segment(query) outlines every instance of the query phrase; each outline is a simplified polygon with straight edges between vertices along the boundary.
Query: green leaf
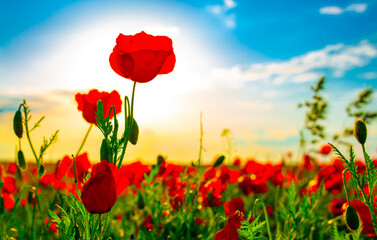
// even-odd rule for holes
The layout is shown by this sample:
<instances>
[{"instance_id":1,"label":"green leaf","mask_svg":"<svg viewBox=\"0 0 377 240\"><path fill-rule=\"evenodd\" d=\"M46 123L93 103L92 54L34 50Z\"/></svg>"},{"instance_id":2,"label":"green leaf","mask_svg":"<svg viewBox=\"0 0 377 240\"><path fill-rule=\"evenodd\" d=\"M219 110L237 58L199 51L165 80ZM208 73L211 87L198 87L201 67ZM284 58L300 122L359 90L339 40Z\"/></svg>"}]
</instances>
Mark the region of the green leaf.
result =
<instances>
[{"instance_id":1,"label":"green leaf","mask_svg":"<svg viewBox=\"0 0 377 240\"><path fill-rule=\"evenodd\" d=\"M56 225L60 225L61 221L61 220L53 211L49 210L49 212L48 212L51 217L53 220L52 221L56 223L58 224Z\"/></svg>"}]
</instances>

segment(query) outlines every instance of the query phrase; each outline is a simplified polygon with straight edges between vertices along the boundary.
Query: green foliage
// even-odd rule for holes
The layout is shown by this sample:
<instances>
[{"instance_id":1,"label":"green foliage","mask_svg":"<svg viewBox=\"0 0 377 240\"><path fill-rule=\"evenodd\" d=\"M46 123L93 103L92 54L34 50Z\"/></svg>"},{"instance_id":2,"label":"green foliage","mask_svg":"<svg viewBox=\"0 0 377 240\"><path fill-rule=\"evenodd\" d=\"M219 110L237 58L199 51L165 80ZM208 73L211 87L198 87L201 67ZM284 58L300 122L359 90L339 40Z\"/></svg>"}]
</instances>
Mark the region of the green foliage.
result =
<instances>
[{"instance_id":1,"label":"green foliage","mask_svg":"<svg viewBox=\"0 0 377 240\"><path fill-rule=\"evenodd\" d=\"M238 231L238 233L241 239L246 240L265 240L267 239L262 233L265 223L264 221L260 221L260 216L257 216L250 224L249 222L252 216L250 211L246 220L241 221L241 226Z\"/></svg>"},{"instance_id":2,"label":"green foliage","mask_svg":"<svg viewBox=\"0 0 377 240\"><path fill-rule=\"evenodd\" d=\"M305 128L311 135L311 143L313 144L317 143L325 138L325 126L320 122L326 119L327 113L328 104L322 95L322 91L326 88L324 88L325 80L322 76L318 81L315 86L311 86L311 90L313 91L313 95L311 99L304 102L304 104L299 104L298 106L299 108L304 107L306 108L305 121Z\"/></svg>"},{"instance_id":3,"label":"green foliage","mask_svg":"<svg viewBox=\"0 0 377 240\"><path fill-rule=\"evenodd\" d=\"M356 119L361 119L368 124L372 123L373 121L377 119L377 110L372 111L368 109L373 100L373 96L374 92L372 88L366 88L359 93L357 99L356 99L349 103L346 109L347 116L354 121ZM349 146L351 144L343 139L353 135L353 125L344 128L341 132L334 135L333 140L338 142Z\"/></svg>"}]
</instances>

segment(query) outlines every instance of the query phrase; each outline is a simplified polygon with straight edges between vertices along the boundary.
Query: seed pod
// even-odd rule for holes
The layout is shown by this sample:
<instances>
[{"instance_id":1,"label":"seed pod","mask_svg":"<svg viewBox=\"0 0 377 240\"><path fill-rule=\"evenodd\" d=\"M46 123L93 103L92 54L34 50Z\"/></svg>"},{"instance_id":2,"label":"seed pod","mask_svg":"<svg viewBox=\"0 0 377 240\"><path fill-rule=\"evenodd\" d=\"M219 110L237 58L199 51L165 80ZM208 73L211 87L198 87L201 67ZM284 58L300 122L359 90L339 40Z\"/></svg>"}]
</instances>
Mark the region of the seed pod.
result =
<instances>
[{"instance_id":1,"label":"seed pod","mask_svg":"<svg viewBox=\"0 0 377 240\"><path fill-rule=\"evenodd\" d=\"M110 162L110 150L108 145L106 139L103 139L101 144L100 153L100 159L101 161L103 160L107 160L105 161Z\"/></svg>"},{"instance_id":2,"label":"seed pod","mask_svg":"<svg viewBox=\"0 0 377 240\"><path fill-rule=\"evenodd\" d=\"M367 136L367 130L366 125L364 121L360 119L359 119L355 121L354 129L354 133L355 137L361 145L365 144Z\"/></svg>"},{"instance_id":3,"label":"seed pod","mask_svg":"<svg viewBox=\"0 0 377 240\"><path fill-rule=\"evenodd\" d=\"M18 138L22 138L23 132L22 118L21 111L19 110L17 110L14 116L13 123L13 128L15 133Z\"/></svg>"},{"instance_id":4,"label":"seed pod","mask_svg":"<svg viewBox=\"0 0 377 240\"><path fill-rule=\"evenodd\" d=\"M26 164L23 152L20 150L18 152L18 163L19 167L23 169L24 171L26 168Z\"/></svg>"},{"instance_id":5,"label":"seed pod","mask_svg":"<svg viewBox=\"0 0 377 240\"><path fill-rule=\"evenodd\" d=\"M345 212L344 211L344 216L346 225L350 230L355 231L358 229L360 222L359 217L355 209L350 205L348 205Z\"/></svg>"},{"instance_id":6,"label":"seed pod","mask_svg":"<svg viewBox=\"0 0 377 240\"><path fill-rule=\"evenodd\" d=\"M38 172L38 176L39 178L42 177L43 173L44 175L45 169L44 165L40 165L39 171Z\"/></svg>"},{"instance_id":7,"label":"seed pod","mask_svg":"<svg viewBox=\"0 0 377 240\"><path fill-rule=\"evenodd\" d=\"M137 141L138 141L139 129L138 125L135 119L133 119L133 122L131 132L129 137L129 141L132 145L136 145Z\"/></svg>"}]
</instances>

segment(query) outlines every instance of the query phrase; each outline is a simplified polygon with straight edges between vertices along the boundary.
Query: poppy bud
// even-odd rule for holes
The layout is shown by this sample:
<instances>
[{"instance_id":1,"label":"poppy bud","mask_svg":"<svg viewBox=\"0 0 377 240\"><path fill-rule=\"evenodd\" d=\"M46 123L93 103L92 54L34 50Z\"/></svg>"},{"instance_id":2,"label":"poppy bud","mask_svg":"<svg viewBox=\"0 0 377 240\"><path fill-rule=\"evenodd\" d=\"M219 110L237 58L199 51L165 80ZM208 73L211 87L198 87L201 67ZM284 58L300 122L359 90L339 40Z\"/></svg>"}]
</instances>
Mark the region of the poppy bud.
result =
<instances>
[{"instance_id":1,"label":"poppy bud","mask_svg":"<svg viewBox=\"0 0 377 240\"><path fill-rule=\"evenodd\" d=\"M137 141L138 141L139 129L138 125L135 119L133 119L132 129L131 130L129 138L129 142L133 145L136 145Z\"/></svg>"},{"instance_id":2,"label":"poppy bud","mask_svg":"<svg viewBox=\"0 0 377 240\"><path fill-rule=\"evenodd\" d=\"M350 230L355 231L358 229L360 223L358 214L357 213L355 209L350 205L349 205L344 213L345 222L347 226Z\"/></svg>"},{"instance_id":3,"label":"poppy bud","mask_svg":"<svg viewBox=\"0 0 377 240\"><path fill-rule=\"evenodd\" d=\"M355 121L354 130L354 134L359 143L363 145L364 144L365 144L367 136L367 130L366 125L364 121L360 119L359 119Z\"/></svg>"},{"instance_id":4,"label":"poppy bud","mask_svg":"<svg viewBox=\"0 0 377 240\"><path fill-rule=\"evenodd\" d=\"M22 138L23 132L22 118L21 111L19 110L17 110L14 116L13 123L13 128L15 133L18 138Z\"/></svg>"},{"instance_id":5,"label":"poppy bud","mask_svg":"<svg viewBox=\"0 0 377 240\"><path fill-rule=\"evenodd\" d=\"M22 151L20 149L18 152L18 163L19 167L23 169L24 170L26 169L26 165L24 155Z\"/></svg>"},{"instance_id":6,"label":"poppy bud","mask_svg":"<svg viewBox=\"0 0 377 240\"><path fill-rule=\"evenodd\" d=\"M212 167L213 167L213 168L218 166L222 164L225 159L225 156L223 155L221 155L215 162Z\"/></svg>"},{"instance_id":7,"label":"poppy bud","mask_svg":"<svg viewBox=\"0 0 377 240\"><path fill-rule=\"evenodd\" d=\"M81 199L87 211L90 213L102 214L110 211L117 199L117 188L116 184L111 168L111 164L106 161L101 161L101 162L93 166L93 168L90 179L85 183L82 190Z\"/></svg>"},{"instance_id":8,"label":"poppy bud","mask_svg":"<svg viewBox=\"0 0 377 240\"><path fill-rule=\"evenodd\" d=\"M1 195L0 197L0 214L1 216L4 212L4 199Z\"/></svg>"},{"instance_id":9,"label":"poppy bud","mask_svg":"<svg viewBox=\"0 0 377 240\"><path fill-rule=\"evenodd\" d=\"M138 196L138 200L137 205L139 209L144 209L145 205L143 197L141 193L139 191Z\"/></svg>"},{"instance_id":10,"label":"poppy bud","mask_svg":"<svg viewBox=\"0 0 377 240\"><path fill-rule=\"evenodd\" d=\"M44 165L40 165L40 167L38 171L38 177L41 178L45 171L45 169Z\"/></svg>"},{"instance_id":11,"label":"poppy bud","mask_svg":"<svg viewBox=\"0 0 377 240\"><path fill-rule=\"evenodd\" d=\"M107 160L105 161L110 162L110 151L109 146L106 140L107 139L103 139L101 144L100 153L100 159L101 161L103 160Z\"/></svg>"}]
</instances>

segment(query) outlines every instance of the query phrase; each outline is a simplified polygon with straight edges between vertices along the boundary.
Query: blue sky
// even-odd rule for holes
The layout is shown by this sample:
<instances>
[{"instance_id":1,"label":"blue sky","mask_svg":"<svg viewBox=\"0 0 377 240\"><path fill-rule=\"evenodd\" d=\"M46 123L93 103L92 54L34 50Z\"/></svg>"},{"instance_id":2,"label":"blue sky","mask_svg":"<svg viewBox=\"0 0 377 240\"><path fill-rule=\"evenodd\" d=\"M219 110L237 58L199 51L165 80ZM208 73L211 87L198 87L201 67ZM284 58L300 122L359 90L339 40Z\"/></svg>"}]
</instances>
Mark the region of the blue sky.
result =
<instances>
[{"instance_id":1,"label":"blue sky","mask_svg":"<svg viewBox=\"0 0 377 240\"><path fill-rule=\"evenodd\" d=\"M3 158L12 158L16 141L8 142L9 124L13 113L22 98L30 99L36 115L47 115L46 126L36 138L49 134L54 129L61 129L60 144L48 158L58 158L64 153L75 152L75 147L66 147L71 142L79 144L83 134L75 134L86 126L76 108L73 96L78 91L85 92L92 88L109 91L116 89L123 95L130 94L130 83L114 74L108 65L108 56L119 33L133 34L143 30L152 34L168 35L172 38L177 57L176 70L138 88L136 98L137 116L141 130L141 143L130 150L130 158L142 157L150 159L161 153L176 161L195 159L198 147L199 115L203 110L207 161L224 150L224 142L220 135L224 127L232 130L237 155L278 158L285 150L297 151L298 131L302 128L305 112L296 109L296 104L310 98L310 86L322 75L326 76L326 98L331 102L327 123L329 136L338 130L340 124L351 125L353 120L345 118L344 107L357 96L358 91L367 87L377 89L377 1L252 1L228 0L198 1L45 1L0 1L0 124L2 131L0 138L0 149L4 154ZM95 131L86 149L96 157L98 151L96 145L100 135ZM371 137L370 147L375 154L377 137ZM377 135L377 130L371 130L371 134ZM151 102L149 98L161 100Z\"/></svg>"}]
</instances>

